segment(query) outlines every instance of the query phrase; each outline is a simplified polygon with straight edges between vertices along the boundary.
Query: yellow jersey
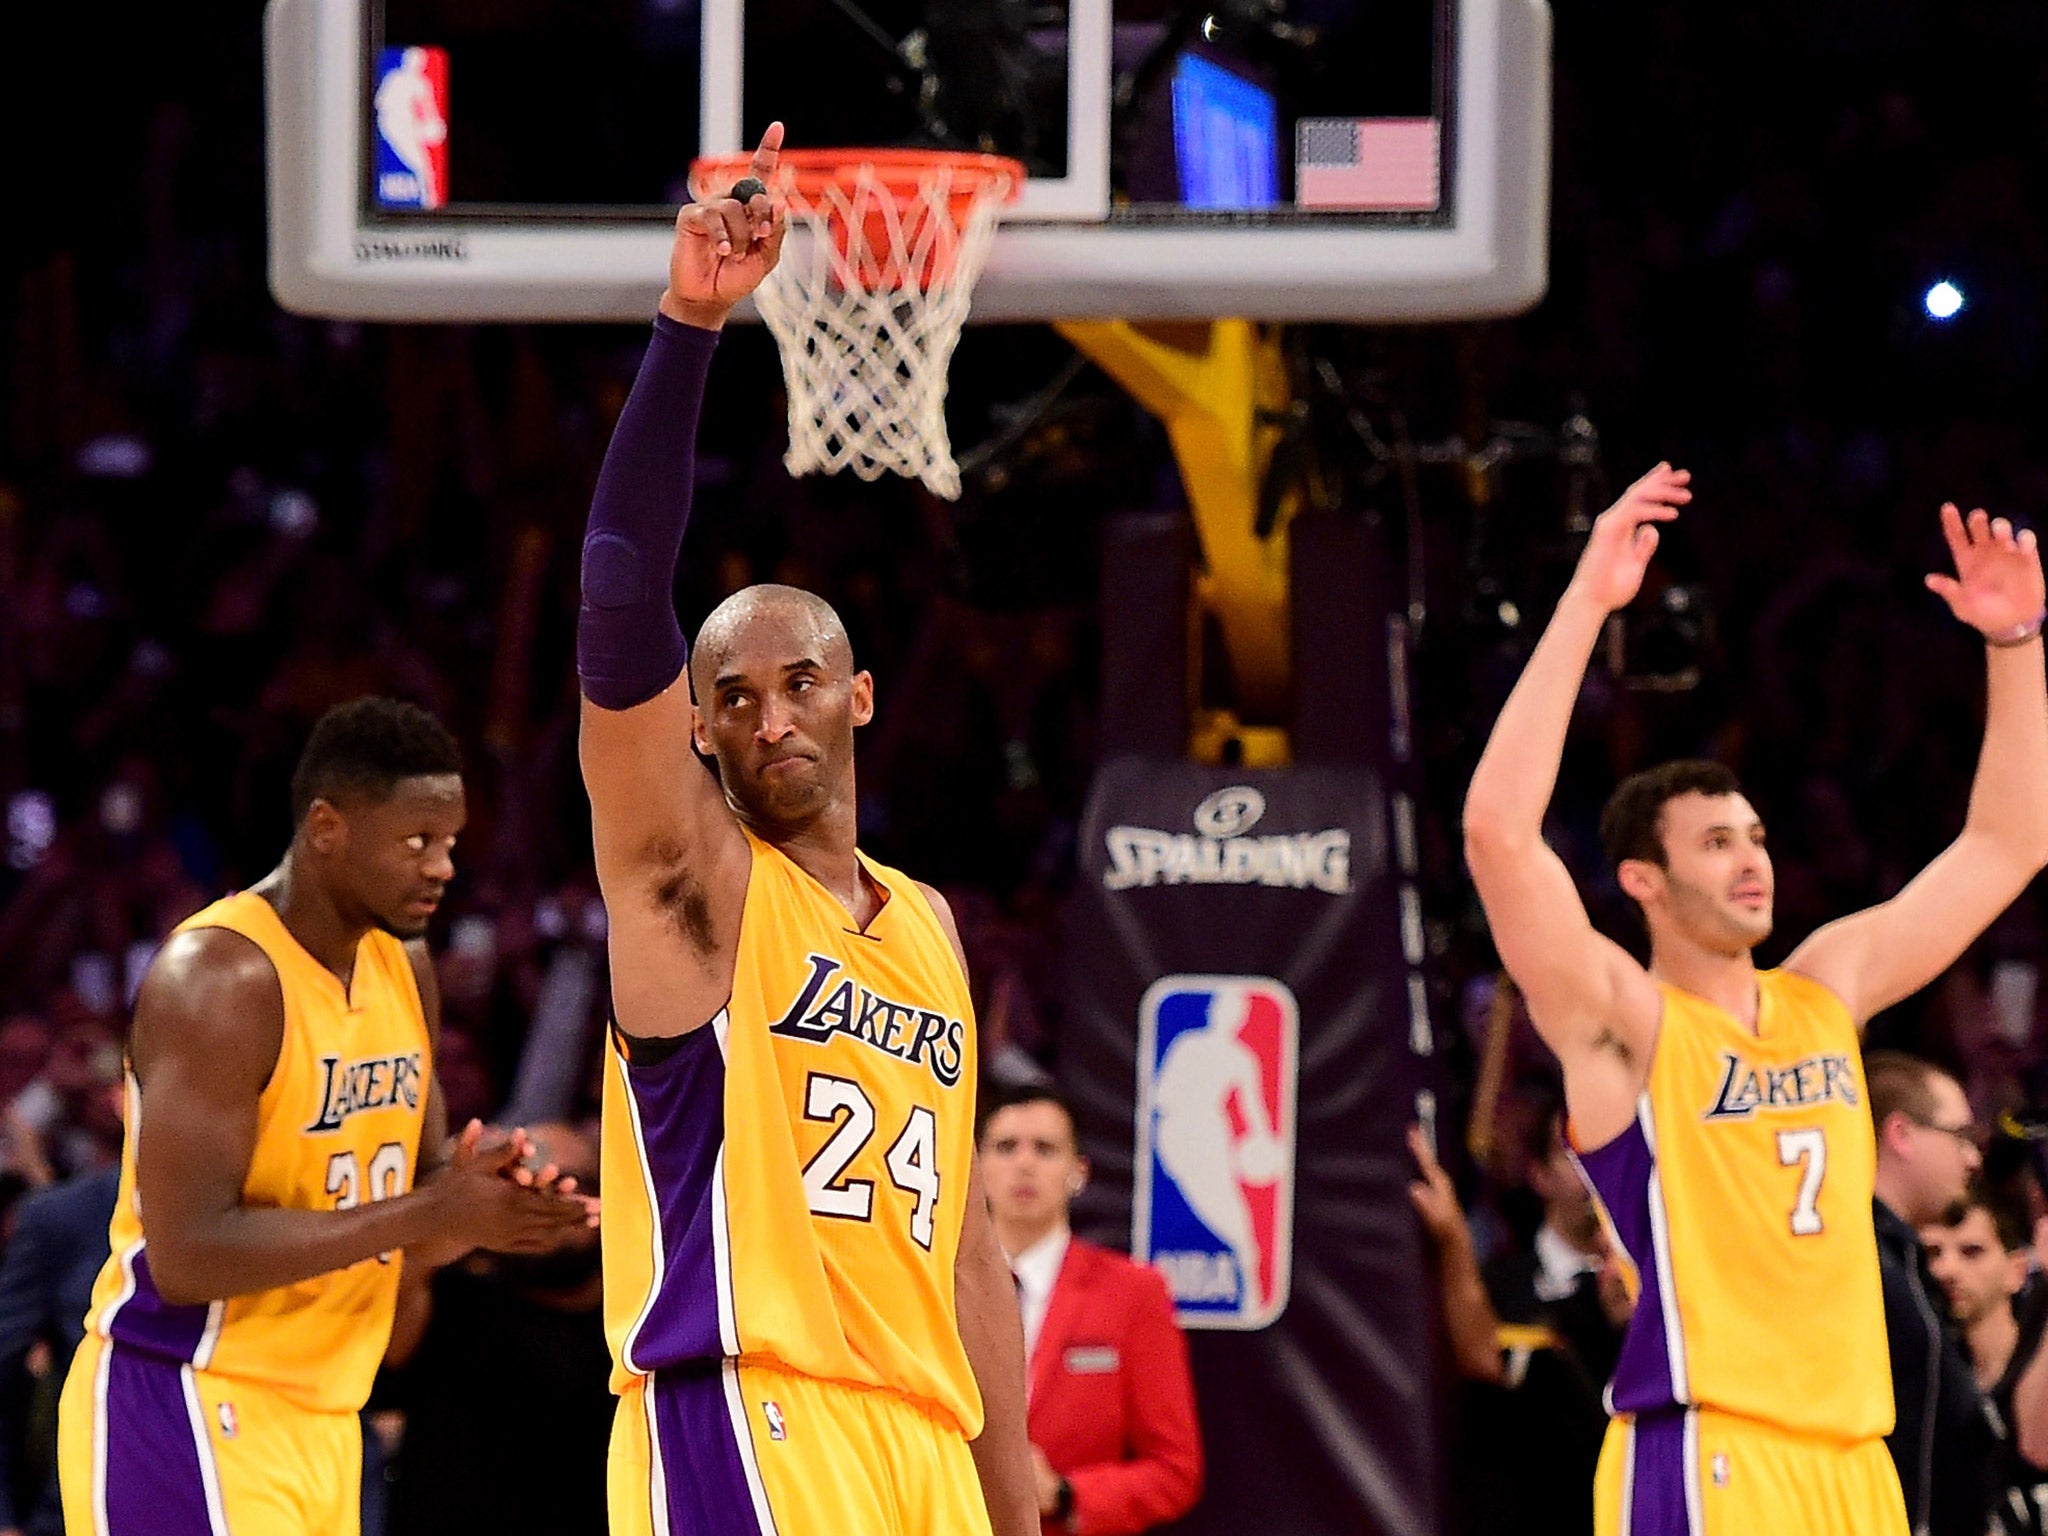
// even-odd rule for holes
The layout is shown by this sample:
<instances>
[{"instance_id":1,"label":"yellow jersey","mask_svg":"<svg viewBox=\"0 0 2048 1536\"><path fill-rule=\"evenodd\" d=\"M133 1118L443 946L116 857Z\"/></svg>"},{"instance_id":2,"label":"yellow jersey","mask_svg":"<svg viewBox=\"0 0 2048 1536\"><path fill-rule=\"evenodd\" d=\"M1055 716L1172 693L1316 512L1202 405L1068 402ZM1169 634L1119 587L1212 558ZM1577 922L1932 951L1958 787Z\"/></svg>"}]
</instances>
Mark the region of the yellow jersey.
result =
<instances>
[{"instance_id":1,"label":"yellow jersey","mask_svg":"<svg viewBox=\"0 0 2048 1536\"><path fill-rule=\"evenodd\" d=\"M1639 1414L1692 1405L1846 1442L1885 1435L1893 1425L1893 1404L1873 1218L1875 1144L1855 1023L1842 1002L1818 981L1776 969L1759 974L1759 1017L1754 1034L1717 1005L1662 982L1663 1016L1635 1123L1605 1146L1575 1155L1633 1272L1636 1302L1609 1394L1612 1411Z\"/></svg>"},{"instance_id":2,"label":"yellow jersey","mask_svg":"<svg viewBox=\"0 0 2048 1536\"><path fill-rule=\"evenodd\" d=\"M277 1061L258 1103L258 1133L241 1193L245 1206L327 1210L399 1195L411 1189L431 1072L428 1036L416 977L400 940L375 930L361 939L349 988L303 949L265 898L247 891L215 902L177 929L226 928L262 948L277 972L283 996L284 1030ZM146 1130L144 1100L131 1076L128 1120L116 1206L110 1226L111 1256L97 1278L85 1327L119 1346L220 1376L259 1383L300 1408L352 1412L365 1403L391 1331L402 1258L394 1253L277 1289L196 1305L166 1303L150 1276L146 1219L136 1192L136 1148Z\"/></svg>"},{"instance_id":3,"label":"yellow jersey","mask_svg":"<svg viewBox=\"0 0 2048 1536\"><path fill-rule=\"evenodd\" d=\"M602 1236L606 1322L619 1392L665 1370L700 1371L726 1360L773 1365L802 1376L890 1390L932 1407L970 1439L981 1432L981 1400L958 1333L953 1280L973 1152L977 1046L967 981L936 914L914 880L861 859L887 900L864 932L853 928L845 908L791 859L749 834L752 858L730 1000L712 1022L672 1041L633 1041L614 1032L604 1087Z\"/></svg>"}]
</instances>

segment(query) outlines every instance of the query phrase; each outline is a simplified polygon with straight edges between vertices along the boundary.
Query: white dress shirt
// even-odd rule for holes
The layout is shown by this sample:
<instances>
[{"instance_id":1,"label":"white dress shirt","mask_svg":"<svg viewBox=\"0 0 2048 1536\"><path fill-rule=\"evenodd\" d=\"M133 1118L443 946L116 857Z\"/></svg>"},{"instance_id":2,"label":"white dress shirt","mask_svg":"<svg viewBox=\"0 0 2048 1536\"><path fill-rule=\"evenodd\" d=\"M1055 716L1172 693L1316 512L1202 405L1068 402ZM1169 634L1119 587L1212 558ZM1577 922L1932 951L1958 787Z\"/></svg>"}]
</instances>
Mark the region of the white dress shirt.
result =
<instances>
[{"instance_id":1,"label":"white dress shirt","mask_svg":"<svg viewBox=\"0 0 2048 1536\"><path fill-rule=\"evenodd\" d=\"M1017 1282L1024 1330L1026 1362L1031 1359L1071 1237L1070 1227L1062 1223L1010 1261Z\"/></svg>"},{"instance_id":2,"label":"white dress shirt","mask_svg":"<svg viewBox=\"0 0 2048 1536\"><path fill-rule=\"evenodd\" d=\"M1599 1272L1601 1260L1582 1251L1546 1222L1537 1233L1533 1245L1538 1268L1533 1287L1538 1300L1548 1303L1564 1300L1575 1293L1583 1275Z\"/></svg>"}]
</instances>

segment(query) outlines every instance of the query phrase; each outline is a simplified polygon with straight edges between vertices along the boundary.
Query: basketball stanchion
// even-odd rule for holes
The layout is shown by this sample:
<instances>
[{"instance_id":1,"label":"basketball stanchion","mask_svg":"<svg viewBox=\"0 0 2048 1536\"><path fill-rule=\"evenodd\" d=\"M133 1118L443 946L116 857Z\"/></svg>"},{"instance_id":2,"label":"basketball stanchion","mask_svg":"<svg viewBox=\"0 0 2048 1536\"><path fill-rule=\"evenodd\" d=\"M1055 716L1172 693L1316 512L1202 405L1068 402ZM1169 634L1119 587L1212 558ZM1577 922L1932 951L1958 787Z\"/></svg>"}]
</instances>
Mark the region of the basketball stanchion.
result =
<instances>
[{"instance_id":1,"label":"basketball stanchion","mask_svg":"<svg viewBox=\"0 0 2048 1536\"><path fill-rule=\"evenodd\" d=\"M771 179L771 189L788 207L789 231L782 260L754 298L779 347L789 398L789 446L784 462L792 474L849 469L868 481L889 470L920 481L941 498L957 498L961 487L944 416L948 365L966 319L1001 208L1021 191L1025 167L1013 160L983 154L889 150L787 151ZM699 201L722 197L751 172L748 155L703 158L693 165L689 186Z\"/></svg>"}]
</instances>

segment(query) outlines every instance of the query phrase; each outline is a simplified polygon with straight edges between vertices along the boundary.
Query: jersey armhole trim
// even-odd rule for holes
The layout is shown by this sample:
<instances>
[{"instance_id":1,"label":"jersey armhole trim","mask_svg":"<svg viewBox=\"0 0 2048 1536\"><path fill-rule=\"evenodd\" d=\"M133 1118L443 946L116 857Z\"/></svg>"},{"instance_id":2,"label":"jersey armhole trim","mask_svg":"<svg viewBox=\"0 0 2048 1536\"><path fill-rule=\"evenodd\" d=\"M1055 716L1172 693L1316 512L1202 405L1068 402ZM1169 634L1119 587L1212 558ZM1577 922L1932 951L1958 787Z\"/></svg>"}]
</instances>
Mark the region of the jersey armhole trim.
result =
<instances>
[{"instance_id":1,"label":"jersey armhole trim","mask_svg":"<svg viewBox=\"0 0 2048 1536\"><path fill-rule=\"evenodd\" d=\"M680 1054L695 1041L708 1034L715 1036L717 1025L729 1008L729 1002L700 1024L673 1035L659 1036L642 1036L629 1034L613 1018L610 1025L619 1054L630 1069L640 1071L660 1068Z\"/></svg>"}]
</instances>

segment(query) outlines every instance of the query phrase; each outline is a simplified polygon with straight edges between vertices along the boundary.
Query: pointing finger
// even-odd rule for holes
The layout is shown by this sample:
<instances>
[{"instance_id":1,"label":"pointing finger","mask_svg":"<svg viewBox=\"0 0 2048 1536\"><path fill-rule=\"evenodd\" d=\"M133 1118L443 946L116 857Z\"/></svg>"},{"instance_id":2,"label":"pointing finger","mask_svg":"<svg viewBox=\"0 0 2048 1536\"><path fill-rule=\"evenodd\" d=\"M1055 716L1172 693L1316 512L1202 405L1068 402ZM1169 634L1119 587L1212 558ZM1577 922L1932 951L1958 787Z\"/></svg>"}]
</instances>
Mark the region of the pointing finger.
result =
<instances>
[{"instance_id":1,"label":"pointing finger","mask_svg":"<svg viewBox=\"0 0 2048 1536\"><path fill-rule=\"evenodd\" d=\"M764 133L754 154L751 162L753 174L765 183L778 164L780 150L784 137L784 126L779 120L770 123Z\"/></svg>"}]
</instances>

